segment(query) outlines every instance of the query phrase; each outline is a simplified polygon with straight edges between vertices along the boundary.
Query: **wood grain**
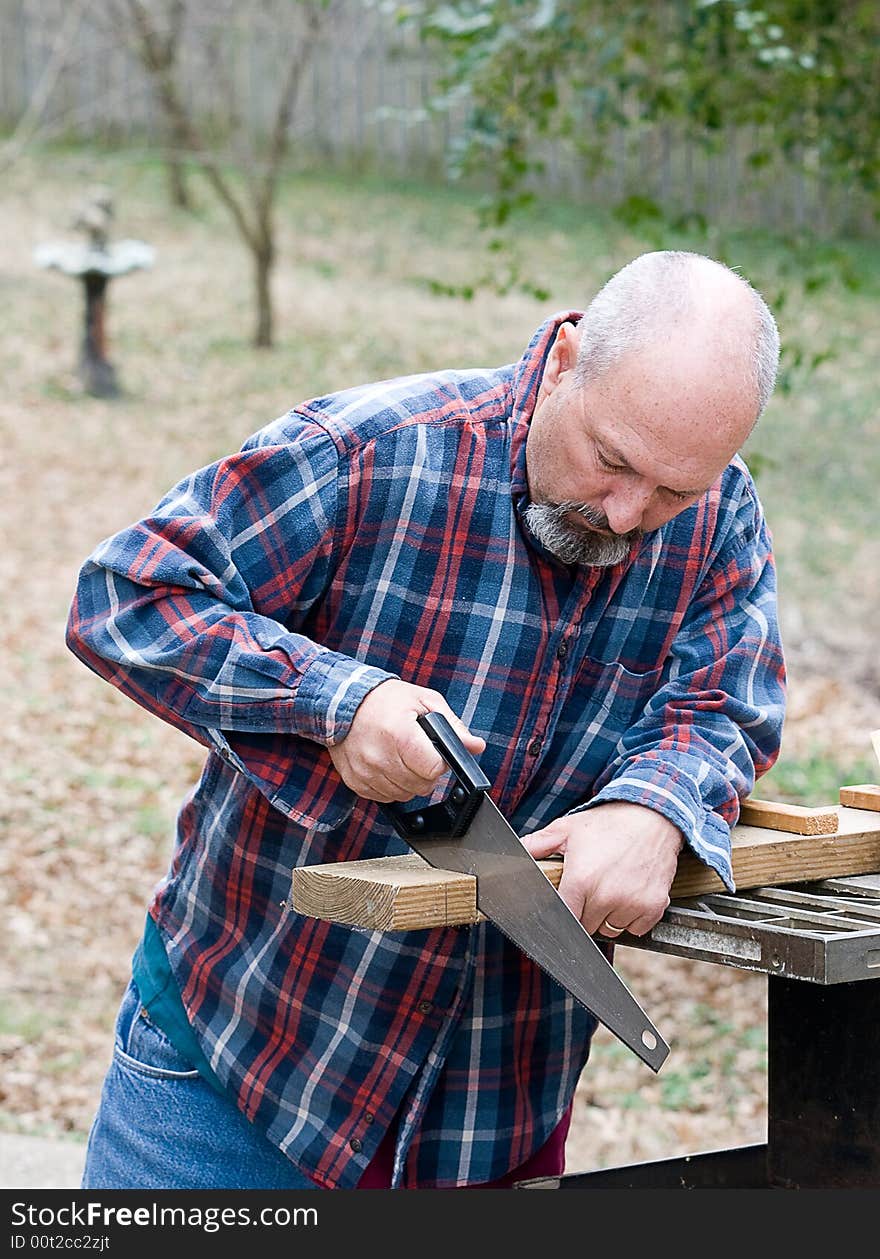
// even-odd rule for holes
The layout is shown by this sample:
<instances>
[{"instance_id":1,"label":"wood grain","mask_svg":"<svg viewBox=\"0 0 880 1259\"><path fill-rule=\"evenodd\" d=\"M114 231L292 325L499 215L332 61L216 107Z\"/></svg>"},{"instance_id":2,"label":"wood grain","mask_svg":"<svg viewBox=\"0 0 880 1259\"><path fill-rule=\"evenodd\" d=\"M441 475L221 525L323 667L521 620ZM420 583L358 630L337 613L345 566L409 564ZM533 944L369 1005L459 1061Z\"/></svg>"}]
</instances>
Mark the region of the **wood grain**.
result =
<instances>
[{"instance_id":1,"label":"wood grain","mask_svg":"<svg viewBox=\"0 0 880 1259\"><path fill-rule=\"evenodd\" d=\"M856 808L880 812L880 785L874 784L850 785L839 789L840 804Z\"/></svg>"},{"instance_id":2,"label":"wood grain","mask_svg":"<svg viewBox=\"0 0 880 1259\"><path fill-rule=\"evenodd\" d=\"M292 874L291 906L301 914L383 932L469 924L481 919L476 902L476 877L435 870L414 853L396 857L297 868ZM880 871L880 817L871 811L842 807L838 814L838 829L834 835L784 835L772 829L740 824L732 830L733 875L738 889ZM675 899L724 889L721 879L690 852L682 853L670 894ZM556 887L561 877L563 861L550 859L537 864Z\"/></svg>"},{"instance_id":3,"label":"wood grain","mask_svg":"<svg viewBox=\"0 0 880 1259\"><path fill-rule=\"evenodd\" d=\"M812 808L749 798L741 802L740 823L762 827L772 830L804 835L834 834L838 827L837 807Z\"/></svg>"}]
</instances>

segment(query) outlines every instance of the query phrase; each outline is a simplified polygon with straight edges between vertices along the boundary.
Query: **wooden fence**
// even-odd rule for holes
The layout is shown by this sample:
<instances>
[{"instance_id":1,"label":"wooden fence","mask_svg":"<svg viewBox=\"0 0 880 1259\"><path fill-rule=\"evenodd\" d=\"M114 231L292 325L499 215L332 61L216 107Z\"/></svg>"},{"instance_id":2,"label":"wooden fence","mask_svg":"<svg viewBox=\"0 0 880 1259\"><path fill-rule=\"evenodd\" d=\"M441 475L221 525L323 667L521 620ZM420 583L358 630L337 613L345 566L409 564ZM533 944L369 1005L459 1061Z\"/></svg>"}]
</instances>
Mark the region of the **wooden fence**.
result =
<instances>
[{"instance_id":1,"label":"wooden fence","mask_svg":"<svg viewBox=\"0 0 880 1259\"><path fill-rule=\"evenodd\" d=\"M304 76L292 123L292 160L315 162L342 170L367 168L402 177L442 177L445 156L462 118L431 111L438 77L436 53L421 43L415 28L396 25L376 2L343 0L340 14L319 37ZM756 172L745 160L749 137L731 130L714 150L677 135L671 124L624 127L609 135L607 164L591 176L563 144L547 145L542 189L580 202L612 207L634 191L657 202L669 214L695 211L720 224L760 225L779 230L809 228L822 235L876 232L867 203L857 192L778 160ZM46 93L38 136L90 140L162 151L167 147L167 132L150 82L126 43L125 32L113 29L99 0L0 0L0 127L14 129L33 100ZM286 56L296 44L296 4L289 5L291 29L283 32L224 0L203 0L187 30L181 53L189 100L231 161L241 156L269 127ZM68 45L63 59L57 55L62 42Z\"/></svg>"}]
</instances>

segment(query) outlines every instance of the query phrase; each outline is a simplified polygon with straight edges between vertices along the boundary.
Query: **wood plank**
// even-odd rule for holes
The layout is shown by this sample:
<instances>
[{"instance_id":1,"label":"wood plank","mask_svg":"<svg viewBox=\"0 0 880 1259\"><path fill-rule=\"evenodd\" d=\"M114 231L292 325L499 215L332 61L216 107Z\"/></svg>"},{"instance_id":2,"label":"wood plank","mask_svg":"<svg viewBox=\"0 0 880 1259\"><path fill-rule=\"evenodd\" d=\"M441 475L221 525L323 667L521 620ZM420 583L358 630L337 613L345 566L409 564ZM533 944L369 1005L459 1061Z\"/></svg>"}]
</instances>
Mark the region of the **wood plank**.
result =
<instances>
[{"instance_id":1,"label":"wood plank","mask_svg":"<svg viewBox=\"0 0 880 1259\"><path fill-rule=\"evenodd\" d=\"M748 798L741 803L740 822L747 825L762 827L772 830L805 835L834 834L838 827L837 807L811 808L790 804Z\"/></svg>"},{"instance_id":2,"label":"wood plank","mask_svg":"<svg viewBox=\"0 0 880 1259\"><path fill-rule=\"evenodd\" d=\"M406 855L360 861L334 863L297 868L293 872L291 902L296 911L305 915L376 930L406 930L475 922L479 918L476 902L476 880L473 876L435 870L414 852Z\"/></svg>"},{"instance_id":3,"label":"wood plank","mask_svg":"<svg viewBox=\"0 0 880 1259\"><path fill-rule=\"evenodd\" d=\"M374 930L408 930L466 924L481 920L476 905L476 877L431 869L415 852L403 856L304 867L293 870L291 904L298 913ZM880 871L880 817L871 811L841 807L835 835L792 836L761 827L740 824L732 830L733 871L737 889ZM674 899L725 889L719 877L689 852L682 853L671 892ZM537 863L554 885L558 886L564 862L550 859Z\"/></svg>"},{"instance_id":4,"label":"wood plank","mask_svg":"<svg viewBox=\"0 0 880 1259\"><path fill-rule=\"evenodd\" d=\"M856 808L880 812L880 785L874 784L863 784L861 785L853 785L840 788L839 796L841 804Z\"/></svg>"},{"instance_id":5,"label":"wood plank","mask_svg":"<svg viewBox=\"0 0 880 1259\"><path fill-rule=\"evenodd\" d=\"M806 835L783 834L765 827L740 824L732 829L732 864L735 884L739 890L768 885L807 881L845 874L862 874L880 871L880 818L868 811L843 807L837 809L838 829L834 834ZM679 860L678 870L670 892L673 898L695 895L708 890L722 890L722 881L690 852L683 852Z\"/></svg>"}]
</instances>

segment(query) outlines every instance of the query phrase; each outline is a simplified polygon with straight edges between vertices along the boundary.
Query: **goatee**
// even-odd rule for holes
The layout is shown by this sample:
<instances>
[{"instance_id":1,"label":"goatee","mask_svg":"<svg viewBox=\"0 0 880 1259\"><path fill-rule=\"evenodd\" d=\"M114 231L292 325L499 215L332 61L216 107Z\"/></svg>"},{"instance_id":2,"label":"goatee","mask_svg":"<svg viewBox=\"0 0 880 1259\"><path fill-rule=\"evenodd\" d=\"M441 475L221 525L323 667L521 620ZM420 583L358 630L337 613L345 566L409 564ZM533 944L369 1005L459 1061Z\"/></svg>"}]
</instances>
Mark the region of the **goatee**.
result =
<instances>
[{"instance_id":1,"label":"goatee","mask_svg":"<svg viewBox=\"0 0 880 1259\"><path fill-rule=\"evenodd\" d=\"M608 522L601 512L585 504L568 501L558 504L529 504L523 513L525 522L538 542L564 563L595 567L608 567L622 562L628 555L633 542L641 536L641 529L635 529L623 534L602 534L574 527L566 517L572 512L576 512L594 529L609 529Z\"/></svg>"}]
</instances>

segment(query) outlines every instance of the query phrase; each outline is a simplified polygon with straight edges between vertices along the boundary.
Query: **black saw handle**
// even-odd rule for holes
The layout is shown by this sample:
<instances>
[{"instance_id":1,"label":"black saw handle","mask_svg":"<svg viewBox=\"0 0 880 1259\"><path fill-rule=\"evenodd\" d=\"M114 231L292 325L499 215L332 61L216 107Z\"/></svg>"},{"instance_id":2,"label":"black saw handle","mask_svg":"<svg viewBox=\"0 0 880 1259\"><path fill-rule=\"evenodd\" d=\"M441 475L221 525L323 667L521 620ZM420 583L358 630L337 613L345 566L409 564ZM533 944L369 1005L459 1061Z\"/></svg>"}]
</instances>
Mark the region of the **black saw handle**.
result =
<instances>
[{"instance_id":1,"label":"black saw handle","mask_svg":"<svg viewBox=\"0 0 880 1259\"><path fill-rule=\"evenodd\" d=\"M456 780L456 784L444 800L422 808L408 809L401 803L391 802L380 806L400 836L406 840L409 836L459 838L466 832L486 792L491 785L478 763L457 736L447 718L437 711L420 714L417 721L446 762Z\"/></svg>"}]
</instances>

